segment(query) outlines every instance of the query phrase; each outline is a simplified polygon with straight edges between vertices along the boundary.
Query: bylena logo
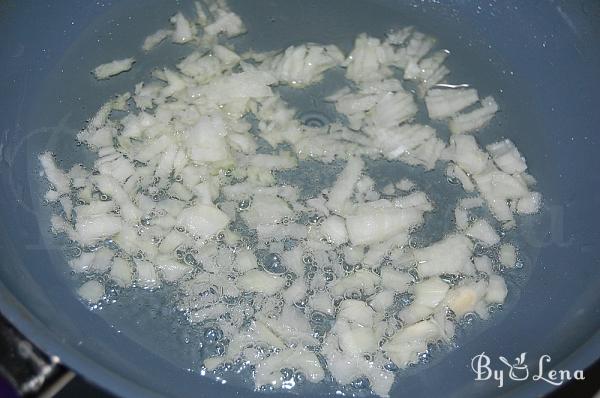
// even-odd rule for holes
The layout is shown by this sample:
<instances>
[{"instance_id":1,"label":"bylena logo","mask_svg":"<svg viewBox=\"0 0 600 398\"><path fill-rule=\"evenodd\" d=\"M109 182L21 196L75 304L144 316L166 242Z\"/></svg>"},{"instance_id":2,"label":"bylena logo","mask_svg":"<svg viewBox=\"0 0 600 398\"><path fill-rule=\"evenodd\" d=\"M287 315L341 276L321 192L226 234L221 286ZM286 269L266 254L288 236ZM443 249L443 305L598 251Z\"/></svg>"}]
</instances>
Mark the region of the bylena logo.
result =
<instances>
[{"instance_id":1,"label":"bylena logo","mask_svg":"<svg viewBox=\"0 0 600 398\"><path fill-rule=\"evenodd\" d=\"M573 380L584 380L583 370L574 370L576 371L550 369L551 357L547 354L540 356L535 366L530 367L525 363L527 353L524 352L514 359L512 363L503 356L499 356L498 359L501 365L497 367L492 364L491 358L484 352L472 357L471 367L476 376L475 381L482 381L493 380L497 382L497 388L503 387L506 379L516 381L522 381L529 380L546 382L555 386L559 386L568 381Z\"/></svg>"}]
</instances>

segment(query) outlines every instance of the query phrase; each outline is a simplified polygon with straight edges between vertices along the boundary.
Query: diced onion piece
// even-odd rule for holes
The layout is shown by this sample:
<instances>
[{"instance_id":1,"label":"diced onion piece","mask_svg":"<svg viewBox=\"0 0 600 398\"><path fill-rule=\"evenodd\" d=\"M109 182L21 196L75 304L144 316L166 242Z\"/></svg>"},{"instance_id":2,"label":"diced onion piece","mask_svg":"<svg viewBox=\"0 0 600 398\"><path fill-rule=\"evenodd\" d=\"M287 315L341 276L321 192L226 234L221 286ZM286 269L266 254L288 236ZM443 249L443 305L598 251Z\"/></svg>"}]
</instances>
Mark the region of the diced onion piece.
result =
<instances>
[{"instance_id":1,"label":"diced onion piece","mask_svg":"<svg viewBox=\"0 0 600 398\"><path fill-rule=\"evenodd\" d=\"M172 33L172 41L175 43L181 44L191 41L195 33L195 30L192 24L184 17L182 13L179 12L171 18L171 23L174 24L174 30Z\"/></svg>"},{"instance_id":2,"label":"diced onion piece","mask_svg":"<svg viewBox=\"0 0 600 398\"><path fill-rule=\"evenodd\" d=\"M122 227L122 221L120 217L108 215L98 216L78 219L78 220L75 226L75 230L77 235L77 240L84 245L91 244L110 237L120 232Z\"/></svg>"},{"instance_id":3,"label":"diced onion piece","mask_svg":"<svg viewBox=\"0 0 600 398\"><path fill-rule=\"evenodd\" d=\"M432 307L425 305L414 303L412 303L398 312L398 317L403 321L404 325L408 326L426 319L430 317L434 310Z\"/></svg>"},{"instance_id":4,"label":"diced onion piece","mask_svg":"<svg viewBox=\"0 0 600 398\"><path fill-rule=\"evenodd\" d=\"M95 252L84 252L78 257L69 261L69 264L72 270L79 273L83 272L87 272L91 267L95 258Z\"/></svg>"},{"instance_id":5,"label":"diced onion piece","mask_svg":"<svg viewBox=\"0 0 600 398\"><path fill-rule=\"evenodd\" d=\"M165 29L160 29L145 38L142 47L145 52L150 51L153 49L165 39L172 34L172 31Z\"/></svg>"},{"instance_id":6,"label":"diced onion piece","mask_svg":"<svg viewBox=\"0 0 600 398\"><path fill-rule=\"evenodd\" d=\"M492 274L492 261L489 257L485 256L481 256L479 257L475 257L473 262L477 271L483 272L488 274L488 275Z\"/></svg>"},{"instance_id":7,"label":"diced onion piece","mask_svg":"<svg viewBox=\"0 0 600 398\"><path fill-rule=\"evenodd\" d=\"M355 265L359 263L363 260L365 253L364 246L345 246L344 249L344 256L345 262L351 265Z\"/></svg>"},{"instance_id":8,"label":"diced onion piece","mask_svg":"<svg viewBox=\"0 0 600 398\"><path fill-rule=\"evenodd\" d=\"M413 303L426 306L434 309L445 297L449 289L448 284L444 282L438 277L432 277L415 285L414 290L414 299Z\"/></svg>"},{"instance_id":9,"label":"diced onion piece","mask_svg":"<svg viewBox=\"0 0 600 398\"><path fill-rule=\"evenodd\" d=\"M223 9L218 9L213 11L216 15L215 21L204 28L205 33L209 35L215 36L222 33L231 38L237 36L246 32L246 29L240 17L234 13Z\"/></svg>"},{"instance_id":10,"label":"diced onion piece","mask_svg":"<svg viewBox=\"0 0 600 398\"><path fill-rule=\"evenodd\" d=\"M417 270L422 277L428 277L447 273L451 274L456 273L460 273L471 274L473 271L470 259L473 249L473 244L468 238L463 235L456 234L450 236L427 247L414 250L414 257L417 263Z\"/></svg>"},{"instance_id":11,"label":"diced onion piece","mask_svg":"<svg viewBox=\"0 0 600 398\"><path fill-rule=\"evenodd\" d=\"M104 273L108 271L111 265L112 258L113 258L115 253L111 250L105 247L103 247L96 250L94 258L90 268L91 271L99 273Z\"/></svg>"},{"instance_id":12,"label":"diced onion piece","mask_svg":"<svg viewBox=\"0 0 600 398\"><path fill-rule=\"evenodd\" d=\"M381 267L381 279L383 287L389 289L399 292L403 292L407 290L409 286L413 281L413 277L409 274L404 272L397 271L390 267Z\"/></svg>"},{"instance_id":13,"label":"diced onion piece","mask_svg":"<svg viewBox=\"0 0 600 398\"><path fill-rule=\"evenodd\" d=\"M399 92L395 93L387 93L382 96L374 107L370 111L371 123L372 123L379 128L391 128L411 119L415 116L418 110L416 103L414 102L412 94L405 92Z\"/></svg>"},{"instance_id":14,"label":"diced onion piece","mask_svg":"<svg viewBox=\"0 0 600 398\"><path fill-rule=\"evenodd\" d=\"M283 298L289 303L295 303L299 301L306 296L306 283L304 278L297 278L292 284L292 285L285 290L283 294Z\"/></svg>"},{"instance_id":15,"label":"diced onion piece","mask_svg":"<svg viewBox=\"0 0 600 398\"><path fill-rule=\"evenodd\" d=\"M403 368L417 360L417 354L426 351L428 343L437 341L442 337L439 326L432 320L425 320L403 328L398 331L388 342L384 344L382 348L388 356L398 367Z\"/></svg>"},{"instance_id":16,"label":"diced onion piece","mask_svg":"<svg viewBox=\"0 0 600 398\"><path fill-rule=\"evenodd\" d=\"M415 183L412 181L408 179L404 178L397 183L395 184L396 188L402 191L408 191L412 190L415 186Z\"/></svg>"},{"instance_id":17,"label":"diced onion piece","mask_svg":"<svg viewBox=\"0 0 600 398\"><path fill-rule=\"evenodd\" d=\"M98 66L92 71L96 79L100 80L107 79L111 77L130 70L135 62L135 58L126 58L112 61Z\"/></svg>"},{"instance_id":18,"label":"diced onion piece","mask_svg":"<svg viewBox=\"0 0 600 398\"><path fill-rule=\"evenodd\" d=\"M476 188L472 181L470 177L466 174L464 170L457 165L453 164L449 164L446 170L446 174L449 178L453 179L457 179L462 185L463 189L468 192L471 192Z\"/></svg>"},{"instance_id":19,"label":"diced onion piece","mask_svg":"<svg viewBox=\"0 0 600 398\"><path fill-rule=\"evenodd\" d=\"M354 187L354 186L359 179L364 165L363 161L358 157L351 157L348 161L344 169L338 177L334 185L328 195L327 207L331 210L337 213L341 213L347 200L351 197Z\"/></svg>"},{"instance_id":20,"label":"diced onion piece","mask_svg":"<svg viewBox=\"0 0 600 398\"><path fill-rule=\"evenodd\" d=\"M288 203L279 197L268 194L256 194L249 209L242 213L242 217L247 225L251 228L255 228L261 224L274 224L280 222L285 218L291 218L294 214Z\"/></svg>"},{"instance_id":21,"label":"diced onion piece","mask_svg":"<svg viewBox=\"0 0 600 398\"><path fill-rule=\"evenodd\" d=\"M348 66L347 68L346 77L351 80L358 83L366 81L379 80L392 74L390 69L385 66L391 54L391 48L386 48L385 43L383 46L379 39L369 37L364 34L360 34L355 41L354 48L348 57L347 62Z\"/></svg>"},{"instance_id":22,"label":"diced onion piece","mask_svg":"<svg viewBox=\"0 0 600 398\"><path fill-rule=\"evenodd\" d=\"M348 240L348 234L346 229L345 220L338 216L330 216L321 224L320 228L321 234L331 242L336 245L340 245L346 243Z\"/></svg>"},{"instance_id":23,"label":"diced onion piece","mask_svg":"<svg viewBox=\"0 0 600 398\"><path fill-rule=\"evenodd\" d=\"M159 287L160 283L154 264L148 261L135 259L135 262L137 274L137 282L139 286L145 289L151 289Z\"/></svg>"},{"instance_id":24,"label":"diced onion piece","mask_svg":"<svg viewBox=\"0 0 600 398\"><path fill-rule=\"evenodd\" d=\"M132 267L128 261L120 257L116 257L113 261L110 272L110 277L118 286L123 287L127 287L131 285L133 277L133 271Z\"/></svg>"},{"instance_id":25,"label":"diced onion piece","mask_svg":"<svg viewBox=\"0 0 600 398\"><path fill-rule=\"evenodd\" d=\"M502 244L499 249L499 261L503 266L511 268L515 266L517 262L517 255L515 247L511 244Z\"/></svg>"},{"instance_id":26,"label":"diced onion piece","mask_svg":"<svg viewBox=\"0 0 600 398\"><path fill-rule=\"evenodd\" d=\"M334 315L333 300L329 294L325 292L318 292L313 295L309 297L309 307L316 311L329 315Z\"/></svg>"},{"instance_id":27,"label":"diced onion piece","mask_svg":"<svg viewBox=\"0 0 600 398\"><path fill-rule=\"evenodd\" d=\"M197 204L197 205L184 209L179 215L177 219L177 226L182 228L189 234L199 239L206 239L214 235L225 228L229 222L229 219L227 215L216 207L211 205L207 205Z\"/></svg>"},{"instance_id":28,"label":"diced onion piece","mask_svg":"<svg viewBox=\"0 0 600 398\"><path fill-rule=\"evenodd\" d=\"M182 278L192 270L191 266L181 263L170 257L166 256L159 256L153 261L156 263L156 267L160 272L163 280L167 282L174 282Z\"/></svg>"},{"instance_id":29,"label":"diced onion piece","mask_svg":"<svg viewBox=\"0 0 600 398\"><path fill-rule=\"evenodd\" d=\"M478 130L485 126L494 116L498 110L498 106L493 97L486 97L481 100L481 107L467 113L460 114L452 118L449 123L450 131L454 134L458 134L467 133Z\"/></svg>"},{"instance_id":30,"label":"diced onion piece","mask_svg":"<svg viewBox=\"0 0 600 398\"><path fill-rule=\"evenodd\" d=\"M288 48L281 54L276 57L267 65L274 73L280 81L298 87L309 85L321 80L325 71L343 62L344 56L336 46L321 46L313 44L293 46Z\"/></svg>"},{"instance_id":31,"label":"diced onion piece","mask_svg":"<svg viewBox=\"0 0 600 398\"><path fill-rule=\"evenodd\" d=\"M251 269L237 279L237 286L244 291L263 293L267 295L273 295L282 290L285 283L285 279L279 276L269 274L257 269Z\"/></svg>"},{"instance_id":32,"label":"diced onion piece","mask_svg":"<svg viewBox=\"0 0 600 398\"><path fill-rule=\"evenodd\" d=\"M467 198L460 199L459 206L464 209L467 210L483 206L484 202L482 198L478 197L469 197Z\"/></svg>"},{"instance_id":33,"label":"diced onion piece","mask_svg":"<svg viewBox=\"0 0 600 398\"><path fill-rule=\"evenodd\" d=\"M491 246L495 245L500 242L500 238L496 232L487 221L483 219L479 219L472 224L465 232L466 235L476 240L480 243L486 246Z\"/></svg>"},{"instance_id":34,"label":"diced onion piece","mask_svg":"<svg viewBox=\"0 0 600 398\"><path fill-rule=\"evenodd\" d=\"M498 275L490 275L489 282L485 298L488 303L503 303L507 295L507 287L504 278Z\"/></svg>"},{"instance_id":35,"label":"diced onion piece","mask_svg":"<svg viewBox=\"0 0 600 398\"><path fill-rule=\"evenodd\" d=\"M538 192L529 192L527 195L518 200L517 205L517 212L520 214L534 214L538 212L541 206L542 199L542 195Z\"/></svg>"},{"instance_id":36,"label":"diced onion piece","mask_svg":"<svg viewBox=\"0 0 600 398\"><path fill-rule=\"evenodd\" d=\"M487 154L481 150L474 138L475 137L464 135L450 137L450 145L446 150L448 157L452 160L465 172L472 175L478 174L485 170L488 165L489 158ZM461 176L457 174L456 177L460 178Z\"/></svg>"},{"instance_id":37,"label":"diced onion piece","mask_svg":"<svg viewBox=\"0 0 600 398\"><path fill-rule=\"evenodd\" d=\"M250 270L258 267L256 257L252 251L246 249L242 249L236 253L236 260L233 265L236 270L241 273L244 273Z\"/></svg>"},{"instance_id":38,"label":"diced onion piece","mask_svg":"<svg viewBox=\"0 0 600 398\"><path fill-rule=\"evenodd\" d=\"M469 216L467 211L458 205L455 209L455 219L456 225L458 230L465 230L468 226L469 220Z\"/></svg>"},{"instance_id":39,"label":"diced onion piece","mask_svg":"<svg viewBox=\"0 0 600 398\"><path fill-rule=\"evenodd\" d=\"M355 246L358 245L370 244L384 241L403 231L407 231L416 226L421 224L423 219L422 212L414 208L399 209L401 208L373 208L358 214L346 217L346 225L350 242Z\"/></svg>"},{"instance_id":40,"label":"diced onion piece","mask_svg":"<svg viewBox=\"0 0 600 398\"><path fill-rule=\"evenodd\" d=\"M57 167L52 152L44 152L43 154L39 155L39 159L42 166L47 179L57 192L59 196L70 192L70 180L67 174Z\"/></svg>"},{"instance_id":41,"label":"diced onion piece","mask_svg":"<svg viewBox=\"0 0 600 398\"><path fill-rule=\"evenodd\" d=\"M527 168L525 160L521 155L513 143L509 139L504 140L491 144L486 147L487 151L491 154L492 158L501 170L510 174L516 174L524 172Z\"/></svg>"},{"instance_id":42,"label":"diced onion piece","mask_svg":"<svg viewBox=\"0 0 600 398\"><path fill-rule=\"evenodd\" d=\"M355 355L373 352L378 348L376 337L372 329L365 327L357 327L353 328L348 328L339 334L339 344L342 351L348 354Z\"/></svg>"},{"instance_id":43,"label":"diced onion piece","mask_svg":"<svg viewBox=\"0 0 600 398\"><path fill-rule=\"evenodd\" d=\"M340 305L337 316L337 319L345 320L353 324L367 328L373 327L374 317L375 313L365 302L357 300L343 300Z\"/></svg>"},{"instance_id":44,"label":"diced onion piece","mask_svg":"<svg viewBox=\"0 0 600 398\"><path fill-rule=\"evenodd\" d=\"M477 90L473 89L458 88L456 89L433 89L428 91L425 101L430 118L435 119L444 119L456 114L462 110L478 101L478 97Z\"/></svg>"},{"instance_id":45,"label":"diced onion piece","mask_svg":"<svg viewBox=\"0 0 600 398\"><path fill-rule=\"evenodd\" d=\"M291 368L297 370L306 376L306 379L312 383L316 383L320 381L324 378L324 371L317 356L312 352L302 349L287 349L277 353L273 354L256 365L255 378L255 383L257 387L263 385L278 386L285 382L282 377L281 370L285 368Z\"/></svg>"},{"instance_id":46,"label":"diced onion piece","mask_svg":"<svg viewBox=\"0 0 600 398\"><path fill-rule=\"evenodd\" d=\"M467 283L457 287L449 291L446 298L446 302L449 308L460 318L467 313L476 311L479 313L481 309L480 304L480 300L485 296L487 288L487 283L483 281L472 283Z\"/></svg>"}]
</instances>

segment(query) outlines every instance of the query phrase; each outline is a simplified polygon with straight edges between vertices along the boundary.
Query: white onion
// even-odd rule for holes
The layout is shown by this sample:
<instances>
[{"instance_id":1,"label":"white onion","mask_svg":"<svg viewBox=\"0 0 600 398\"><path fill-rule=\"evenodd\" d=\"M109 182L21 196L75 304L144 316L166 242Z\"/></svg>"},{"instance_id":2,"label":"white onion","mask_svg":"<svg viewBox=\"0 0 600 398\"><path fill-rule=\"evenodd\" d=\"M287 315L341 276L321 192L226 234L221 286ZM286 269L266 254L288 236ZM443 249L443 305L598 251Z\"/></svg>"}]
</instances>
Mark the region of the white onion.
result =
<instances>
[{"instance_id":1,"label":"white onion","mask_svg":"<svg viewBox=\"0 0 600 398\"><path fill-rule=\"evenodd\" d=\"M117 257L113 261L111 266L110 275L111 279L115 281L117 285L123 287L127 287L131 285L132 281L133 272L132 267L128 261L122 258Z\"/></svg>"},{"instance_id":2,"label":"white onion","mask_svg":"<svg viewBox=\"0 0 600 398\"><path fill-rule=\"evenodd\" d=\"M478 95L476 89L470 89L459 88L455 89L436 89L430 90L425 98L425 101L429 115L433 119L444 119L454 115L460 111L478 101Z\"/></svg>"},{"instance_id":3,"label":"white onion","mask_svg":"<svg viewBox=\"0 0 600 398\"><path fill-rule=\"evenodd\" d=\"M92 72L96 79L100 80L107 79L111 77L130 70L135 62L135 58L124 58L126 59L115 60L108 63L102 64L96 67Z\"/></svg>"},{"instance_id":4,"label":"white onion","mask_svg":"<svg viewBox=\"0 0 600 398\"><path fill-rule=\"evenodd\" d=\"M415 285L414 292L415 297L413 302L414 304L426 306L434 309L445 297L449 289L449 285L437 277L433 277Z\"/></svg>"},{"instance_id":5,"label":"white onion","mask_svg":"<svg viewBox=\"0 0 600 398\"><path fill-rule=\"evenodd\" d=\"M498 110L498 105L492 97L487 97L481 100L481 107L470 112L457 115L450 120L449 125L450 131L455 134L468 133L482 128L490 121Z\"/></svg>"},{"instance_id":6,"label":"white onion","mask_svg":"<svg viewBox=\"0 0 600 398\"><path fill-rule=\"evenodd\" d=\"M192 236L201 239L207 239L223 229L229 223L229 219L226 214L214 206L210 206L198 204L197 205L184 209L179 215L177 219L177 226L181 227Z\"/></svg>"},{"instance_id":7,"label":"white onion","mask_svg":"<svg viewBox=\"0 0 600 398\"><path fill-rule=\"evenodd\" d=\"M491 275L489 278L489 282L488 289L485 296L486 301L492 303L503 303L507 295L507 288L506 284L504 280L501 276L497 275Z\"/></svg>"},{"instance_id":8,"label":"white onion","mask_svg":"<svg viewBox=\"0 0 600 398\"><path fill-rule=\"evenodd\" d=\"M449 308L455 313L457 317L461 317L467 313L476 311L483 316L485 312L481 302L482 298L485 296L487 288L487 282L483 281L477 282L467 282L450 291L449 292L445 300Z\"/></svg>"},{"instance_id":9,"label":"white onion","mask_svg":"<svg viewBox=\"0 0 600 398\"><path fill-rule=\"evenodd\" d=\"M99 282L95 280L91 280L83 284L78 290L78 294L85 300L92 304L96 303L102 299L105 293L105 289L103 285Z\"/></svg>"},{"instance_id":10,"label":"white onion","mask_svg":"<svg viewBox=\"0 0 600 398\"><path fill-rule=\"evenodd\" d=\"M441 337L440 328L433 320L425 320L403 328L393 336L391 340L384 344L383 349L393 362L400 367L405 367L410 363L416 361L416 353L423 352L427 349L427 342L436 341Z\"/></svg>"},{"instance_id":11,"label":"white onion","mask_svg":"<svg viewBox=\"0 0 600 398\"><path fill-rule=\"evenodd\" d=\"M150 51L153 49L165 39L172 34L172 31L165 29L160 29L145 38L141 48L145 51Z\"/></svg>"},{"instance_id":12,"label":"white onion","mask_svg":"<svg viewBox=\"0 0 600 398\"><path fill-rule=\"evenodd\" d=\"M422 223L422 212L416 209L412 208L403 209L399 208L375 208L369 209L365 208L360 213L346 217L346 225L350 241L354 246L359 245L376 243L384 241L403 231L406 231Z\"/></svg>"},{"instance_id":13,"label":"white onion","mask_svg":"<svg viewBox=\"0 0 600 398\"><path fill-rule=\"evenodd\" d=\"M417 264L417 268L420 275L424 277L439 275L445 273L458 273L471 274L473 270L470 260L473 249L473 243L463 235L455 234L447 237L427 247L414 250L413 255Z\"/></svg>"},{"instance_id":14,"label":"white onion","mask_svg":"<svg viewBox=\"0 0 600 398\"><path fill-rule=\"evenodd\" d=\"M507 173L512 174L524 172L527 168L525 160L511 141L509 139L491 144L486 147L487 151L490 153L494 161L501 170Z\"/></svg>"},{"instance_id":15,"label":"white onion","mask_svg":"<svg viewBox=\"0 0 600 398\"><path fill-rule=\"evenodd\" d=\"M58 195L67 194L70 190L70 180L67 174L58 168L51 153L50 152L46 152L38 156L44 171L44 173L50 184L52 184Z\"/></svg>"},{"instance_id":16,"label":"white onion","mask_svg":"<svg viewBox=\"0 0 600 398\"><path fill-rule=\"evenodd\" d=\"M251 292L260 292L269 295L273 295L282 289L285 283L284 279L274 275L270 275L265 272L253 269L246 272L237 280L237 285L243 290Z\"/></svg>"},{"instance_id":17,"label":"white onion","mask_svg":"<svg viewBox=\"0 0 600 398\"><path fill-rule=\"evenodd\" d=\"M529 192L527 195L519 199L517 203L517 212L521 214L534 214L538 212L540 208L542 199L541 193L537 192Z\"/></svg>"},{"instance_id":18,"label":"white onion","mask_svg":"<svg viewBox=\"0 0 600 398\"><path fill-rule=\"evenodd\" d=\"M335 46L321 46L313 44L293 46L286 49L283 53L262 64L268 68L278 77L279 81L288 84L298 87L309 85L319 81L323 78L323 72L343 62L344 60L344 54Z\"/></svg>"},{"instance_id":19,"label":"white onion","mask_svg":"<svg viewBox=\"0 0 600 398\"><path fill-rule=\"evenodd\" d=\"M337 213L343 213L344 207L346 203L350 198L353 192L354 186L359 179L364 165L363 161L359 158L353 157L348 160L345 168L339 176L331 190L329 191L328 198L327 207L331 210Z\"/></svg>"},{"instance_id":20,"label":"white onion","mask_svg":"<svg viewBox=\"0 0 600 398\"><path fill-rule=\"evenodd\" d=\"M407 290L409 285L413 282L413 278L410 274L402 272L395 270L390 267L382 267L381 272L381 276L382 286L389 289L399 292L403 292Z\"/></svg>"},{"instance_id":21,"label":"white onion","mask_svg":"<svg viewBox=\"0 0 600 398\"><path fill-rule=\"evenodd\" d=\"M182 44L192 40L195 33L193 26L189 22L183 15L183 14L179 12L172 17L171 21L174 25L174 30L172 34L172 42Z\"/></svg>"},{"instance_id":22,"label":"white onion","mask_svg":"<svg viewBox=\"0 0 600 398\"><path fill-rule=\"evenodd\" d=\"M364 302L357 300L344 300L340 305L337 316L337 318L362 327L372 327L373 325L375 312Z\"/></svg>"},{"instance_id":23,"label":"white onion","mask_svg":"<svg viewBox=\"0 0 600 398\"><path fill-rule=\"evenodd\" d=\"M135 264L137 273L137 282L140 287L147 289L155 288L160 285L160 281L154 265L154 264L148 261L140 260L135 260Z\"/></svg>"},{"instance_id":24,"label":"white onion","mask_svg":"<svg viewBox=\"0 0 600 398\"><path fill-rule=\"evenodd\" d=\"M502 265L506 267L515 267L517 260L517 256L515 247L511 244L502 244L499 249L499 260Z\"/></svg>"},{"instance_id":25,"label":"white onion","mask_svg":"<svg viewBox=\"0 0 600 398\"><path fill-rule=\"evenodd\" d=\"M500 238L493 227L484 219L479 219L474 222L465 232L466 235L476 240L485 246L491 246L495 245L500 242Z\"/></svg>"}]
</instances>

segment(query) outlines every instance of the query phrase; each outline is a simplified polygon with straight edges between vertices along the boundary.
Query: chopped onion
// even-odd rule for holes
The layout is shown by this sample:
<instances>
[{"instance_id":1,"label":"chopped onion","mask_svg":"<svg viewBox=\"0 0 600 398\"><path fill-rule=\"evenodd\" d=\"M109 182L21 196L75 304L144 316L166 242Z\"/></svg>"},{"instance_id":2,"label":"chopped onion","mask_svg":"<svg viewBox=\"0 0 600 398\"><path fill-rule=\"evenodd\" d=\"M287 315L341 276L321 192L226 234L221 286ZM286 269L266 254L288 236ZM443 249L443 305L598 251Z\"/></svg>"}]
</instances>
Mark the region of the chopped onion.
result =
<instances>
[{"instance_id":1,"label":"chopped onion","mask_svg":"<svg viewBox=\"0 0 600 398\"><path fill-rule=\"evenodd\" d=\"M153 49L170 35L172 34L172 31L165 29L160 29L145 38L142 47L143 51L150 51Z\"/></svg>"},{"instance_id":2,"label":"chopped onion","mask_svg":"<svg viewBox=\"0 0 600 398\"><path fill-rule=\"evenodd\" d=\"M346 243L348 240L348 236L344 219L338 216L329 216L321 225L320 230L324 237L325 237L334 244L339 245Z\"/></svg>"},{"instance_id":3,"label":"chopped onion","mask_svg":"<svg viewBox=\"0 0 600 398\"><path fill-rule=\"evenodd\" d=\"M491 246L495 245L500 242L500 238L496 232L487 221L483 219L479 219L472 224L465 232L466 235L476 240L485 246Z\"/></svg>"},{"instance_id":4,"label":"chopped onion","mask_svg":"<svg viewBox=\"0 0 600 398\"><path fill-rule=\"evenodd\" d=\"M331 210L337 213L342 213L347 200L349 200L353 192L354 186L358 180L362 172L364 165L363 161L359 158L353 157L348 160L348 163L334 184L328 195L329 198L326 206Z\"/></svg>"},{"instance_id":5,"label":"chopped onion","mask_svg":"<svg viewBox=\"0 0 600 398\"><path fill-rule=\"evenodd\" d=\"M424 248L414 250L413 255L416 261L419 274L424 277L428 277L446 273L447 274L460 273L471 274L473 270L470 260L473 249L473 244L465 235L455 234Z\"/></svg>"},{"instance_id":6,"label":"chopped onion","mask_svg":"<svg viewBox=\"0 0 600 398\"><path fill-rule=\"evenodd\" d=\"M282 289L285 283L284 279L278 276L268 274L259 270L251 269L238 278L237 284L240 289L251 292L260 292L269 295L273 295Z\"/></svg>"},{"instance_id":7,"label":"chopped onion","mask_svg":"<svg viewBox=\"0 0 600 398\"><path fill-rule=\"evenodd\" d=\"M172 33L172 42L182 44L192 40L195 33L193 26L183 15L183 14L179 12L172 17L171 21L174 25L174 30Z\"/></svg>"},{"instance_id":8,"label":"chopped onion","mask_svg":"<svg viewBox=\"0 0 600 398\"><path fill-rule=\"evenodd\" d=\"M302 373L310 383L323 380L327 371L340 385L366 378L373 393L388 397L395 375L384 366L391 360L401 369L416 361L431 343L451 341L457 322L447 314L489 316L488 305L505 303L508 292L506 281L494 269L517 266L517 251L486 213L488 209L504 229L516 227L520 215L538 213L542 200L524 158L514 144L507 139L482 147L471 133L483 129L500 109L495 100L464 84L449 84L450 70L444 63L450 53L436 47L436 40L410 27L390 32L384 39L359 34L349 55L334 45L302 43L274 51L237 53L235 42L225 40L246 32L244 22L221 0L195 2L195 16L173 15L169 25L145 38L141 50L148 52L169 37L173 43L186 44L190 51L172 68L155 68L150 79L104 103L76 138L96 154L89 166L75 165L63 172L49 151L38 156L49 188L43 196L57 212L49 220L54 234L64 234L82 251L67 263L83 284L77 292L89 304L100 302L108 291L111 296L126 288L156 290L172 284L173 304L190 322L221 329L226 353L202 360L208 372L233 362L254 367L255 385L289 388L296 382L282 376L283 368ZM436 179L444 169L449 181L470 195L458 197L454 212L456 228L437 241L420 246L416 229L448 224L435 204L443 191L422 192L408 177L417 166L425 170L440 169L425 175ZM323 82L315 88L338 114L331 123L313 127L287 99L291 91ZM98 66L93 72L99 80L130 70L135 59L127 58ZM328 172L344 166L329 187L321 187L329 178L306 173L304 186L297 183L295 173L315 165ZM381 160L406 164L394 175L382 175L378 166ZM328 76L345 72L346 84L329 94ZM498 258L473 253L476 247L498 247ZM437 120L446 120L452 136L436 132ZM405 296L413 298L409 305L398 308ZM324 316L332 327L320 330Z\"/></svg>"},{"instance_id":9,"label":"chopped onion","mask_svg":"<svg viewBox=\"0 0 600 398\"><path fill-rule=\"evenodd\" d=\"M502 265L506 267L514 267L517 262L517 257L516 250L514 246L510 244L502 244L499 249L499 260Z\"/></svg>"},{"instance_id":10,"label":"chopped onion","mask_svg":"<svg viewBox=\"0 0 600 398\"><path fill-rule=\"evenodd\" d=\"M490 303L504 303L505 299L507 295L507 288L506 284L504 280L501 276L497 275L490 275L489 280L488 289L485 296L486 301Z\"/></svg>"},{"instance_id":11,"label":"chopped onion","mask_svg":"<svg viewBox=\"0 0 600 398\"><path fill-rule=\"evenodd\" d=\"M128 261L122 258L118 257L113 260L110 272L110 276L112 280L114 280L117 285L121 287L127 287L131 285L133 276L133 271L131 266Z\"/></svg>"},{"instance_id":12,"label":"chopped onion","mask_svg":"<svg viewBox=\"0 0 600 398\"><path fill-rule=\"evenodd\" d=\"M184 209L179 215L177 219L177 225L195 238L204 239L208 238L220 231L229 223L229 219L226 214L214 206L201 205L197 205Z\"/></svg>"},{"instance_id":13,"label":"chopped onion","mask_svg":"<svg viewBox=\"0 0 600 398\"><path fill-rule=\"evenodd\" d=\"M92 304L96 303L102 299L105 293L105 289L103 285L99 282L95 280L92 280L85 283L78 289L78 293L83 299Z\"/></svg>"},{"instance_id":14,"label":"chopped onion","mask_svg":"<svg viewBox=\"0 0 600 398\"><path fill-rule=\"evenodd\" d=\"M434 89L430 90L425 98L425 101L429 115L433 119L444 119L454 115L460 111L478 101L478 95L476 89L470 89L459 88L455 89Z\"/></svg>"},{"instance_id":15,"label":"chopped onion","mask_svg":"<svg viewBox=\"0 0 600 398\"><path fill-rule=\"evenodd\" d=\"M492 97L485 97L481 102L481 107L470 112L457 115L450 120L449 125L450 131L455 134L468 133L480 129L490 121L498 110L498 105Z\"/></svg>"}]
</instances>

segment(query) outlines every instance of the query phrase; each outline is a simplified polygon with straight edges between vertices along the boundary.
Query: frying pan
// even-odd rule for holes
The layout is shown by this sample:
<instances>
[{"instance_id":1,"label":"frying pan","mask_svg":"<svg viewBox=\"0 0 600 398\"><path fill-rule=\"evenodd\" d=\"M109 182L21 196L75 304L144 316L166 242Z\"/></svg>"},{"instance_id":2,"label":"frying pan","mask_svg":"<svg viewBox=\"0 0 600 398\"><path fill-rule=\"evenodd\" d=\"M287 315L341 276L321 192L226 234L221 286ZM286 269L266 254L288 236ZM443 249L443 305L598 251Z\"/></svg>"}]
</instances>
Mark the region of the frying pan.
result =
<instances>
[{"instance_id":1,"label":"frying pan","mask_svg":"<svg viewBox=\"0 0 600 398\"><path fill-rule=\"evenodd\" d=\"M437 356L430 364L405 370L392 391L392 396L461 397L503 396L518 397L543 395L555 387L542 381L509 381L500 389L495 382L476 381L470 366L472 356L484 352L493 360L501 355L511 359L527 351L527 364L534 369L543 354L551 355L553 369L581 370L600 357L600 236L598 208L600 204L599 150L600 102L600 4L596 1L495 1L289 0L231 0L231 7L244 18L250 32L237 44L261 50L280 48L295 43L310 41L339 44L346 52L359 32L381 36L390 28L412 24L440 39L443 46L454 50L451 58L471 67L466 71L457 67L452 79L463 79L498 97L503 111L491 133L511 138L523 152L545 198L544 211L529 221L523 241L524 269L510 279L510 293L505 309L490 322L483 322L458 336L457 347ZM164 297L139 293L92 312L74 296L74 282L65 266L62 246L48 236L48 209L40 205L41 182L35 154L49 147L67 164L86 160L85 149L74 147L73 136L105 99L147 77L153 65L174 63L187 49L173 46L146 57L131 73L99 85L88 73L95 65L134 54L145 36L165 25L167 16L179 9L191 11L191 3L154 0L117 2L73 0L53 2L23 1L0 2L0 107L2 115L0 119L0 311L33 342L94 383L122 397L251 397L261 395L232 383L225 384L197 375L198 331L178 324L177 315L164 308ZM319 396L336 390L324 388L304 391L306 396Z\"/></svg>"}]
</instances>

